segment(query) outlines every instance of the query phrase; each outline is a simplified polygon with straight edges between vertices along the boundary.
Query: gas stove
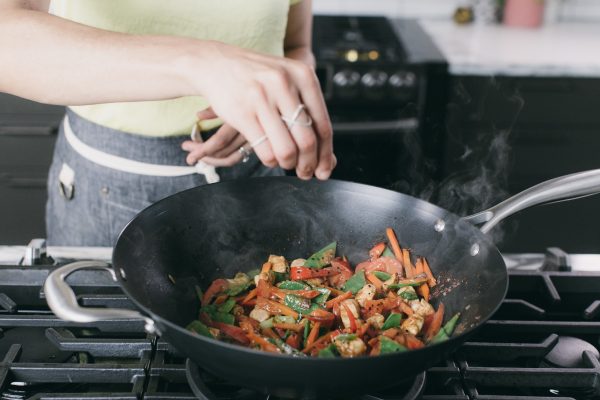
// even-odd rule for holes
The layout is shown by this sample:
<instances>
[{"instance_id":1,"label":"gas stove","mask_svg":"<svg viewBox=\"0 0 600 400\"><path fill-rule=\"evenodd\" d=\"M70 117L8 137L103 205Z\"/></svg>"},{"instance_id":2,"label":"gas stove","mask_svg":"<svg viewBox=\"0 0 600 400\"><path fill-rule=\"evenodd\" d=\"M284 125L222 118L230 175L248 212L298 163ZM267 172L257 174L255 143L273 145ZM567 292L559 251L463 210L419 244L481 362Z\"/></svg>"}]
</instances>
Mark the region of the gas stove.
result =
<instances>
[{"instance_id":1,"label":"gas stove","mask_svg":"<svg viewBox=\"0 0 600 400\"><path fill-rule=\"evenodd\" d=\"M228 384L212 376L188 361L158 337L146 334L142 322L111 320L85 325L61 321L48 310L41 287L49 271L70 261L85 259L110 260L111 248L45 248L43 240L35 240L28 246L0 246L0 399L122 400L153 399L268 399L272 397ZM358 395L356 399L486 399L490 400L581 399L600 399L600 255L566 254L555 247L542 254L512 254L504 256L510 273L508 296L491 320L453 355L416 377L406 380L399 379L398 385L384 392ZM83 305L132 308L132 304L108 275L98 271L79 271L68 279Z\"/></svg>"}]
</instances>

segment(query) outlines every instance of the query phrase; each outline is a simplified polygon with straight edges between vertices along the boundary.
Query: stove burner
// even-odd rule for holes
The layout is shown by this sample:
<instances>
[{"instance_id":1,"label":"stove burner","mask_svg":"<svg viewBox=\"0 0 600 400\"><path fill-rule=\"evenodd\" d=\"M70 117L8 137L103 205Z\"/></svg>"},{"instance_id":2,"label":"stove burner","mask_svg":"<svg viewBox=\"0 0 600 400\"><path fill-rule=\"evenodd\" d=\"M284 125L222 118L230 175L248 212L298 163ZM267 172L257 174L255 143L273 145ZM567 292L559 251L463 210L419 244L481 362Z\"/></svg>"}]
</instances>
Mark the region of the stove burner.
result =
<instances>
[{"instance_id":1,"label":"stove burner","mask_svg":"<svg viewBox=\"0 0 600 400\"><path fill-rule=\"evenodd\" d=\"M220 399L235 400L256 400L260 399L269 400L275 400L276 398L267 394L262 394L257 391L227 383L213 376L201 369L194 363L188 359L186 361L186 375L189 384L195 396L201 400L216 400ZM426 375L424 371L412 380L405 380L397 385L375 394L357 396L355 400L384 400L388 399L401 400L411 400L418 399L422 393L425 385Z\"/></svg>"},{"instance_id":2,"label":"stove burner","mask_svg":"<svg viewBox=\"0 0 600 400\"><path fill-rule=\"evenodd\" d=\"M553 366L568 368L587 368L583 360L583 353L586 351L593 353L596 358L600 358L600 353L594 346L587 342L576 337L564 336L560 336L557 343L549 353L545 356L544 361Z\"/></svg>"}]
</instances>

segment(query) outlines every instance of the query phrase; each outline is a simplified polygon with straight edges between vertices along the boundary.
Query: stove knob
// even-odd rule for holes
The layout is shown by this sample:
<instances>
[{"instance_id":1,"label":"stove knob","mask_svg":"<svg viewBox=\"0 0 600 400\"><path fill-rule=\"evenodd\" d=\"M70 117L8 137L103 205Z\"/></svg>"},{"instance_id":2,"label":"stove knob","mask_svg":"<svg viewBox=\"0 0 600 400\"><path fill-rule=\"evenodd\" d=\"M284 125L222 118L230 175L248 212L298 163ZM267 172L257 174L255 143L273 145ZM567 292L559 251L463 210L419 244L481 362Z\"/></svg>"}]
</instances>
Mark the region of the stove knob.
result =
<instances>
[{"instance_id":1,"label":"stove knob","mask_svg":"<svg viewBox=\"0 0 600 400\"><path fill-rule=\"evenodd\" d=\"M399 71L390 76L389 81L389 85L395 88L412 88L416 86L416 77L415 73L408 71Z\"/></svg>"},{"instance_id":2,"label":"stove knob","mask_svg":"<svg viewBox=\"0 0 600 400\"><path fill-rule=\"evenodd\" d=\"M417 77L415 73L410 71L399 71L390 76L388 82L390 89L391 95L395 98L403 101L407 101L411 100L414 96L416 92L417 84Z\"/></svg>"},{"instance_id":3,"label":"stove knob","mask_svg":"<svg viewBox=\"0 0 600 400\"><path fill-rule=\"evenodd\" d=\"M373 100L382 100L385 96L385 89L388 78L387 73L377 70L373 70L364 74L361 79L361 82L363 90L363 94L366 99Z\"/></svg>"},{"instance_id":4,"label":"stove knob","mask_svg":"<svg viewBox=\"0 0 600 400\"><path fill-rule=\"evenodd\" d=\"M333 81L335 86L339 88L353 87L356 86L360 79L360 74L355 71L346 69L338 72L333 76Z\"/></svg>"},{"instance_id":5,"label":"stove knob","mask_svg":"<svg viewBox=\"0 0 600 400\"><path fill-rule=\"evenodd\" d=\"M382 71L374 70L364 74L361 79L362 85L366 88L382 88L386 83L388 79L388 74Z\"/></svg>"},{"instance_id":6,"label":"stove knob","mask_svg":"<svg viewBox=\"0 0 600 400\"><path fill-rule=\"evenodd\" d=\"M360 81L360 74L353 70L346 69L338 72L334 74L333 79L334 93L334 97L347 100L356 98L359 93L359 88L358 84Z\"/></svg>"}]
</instances>

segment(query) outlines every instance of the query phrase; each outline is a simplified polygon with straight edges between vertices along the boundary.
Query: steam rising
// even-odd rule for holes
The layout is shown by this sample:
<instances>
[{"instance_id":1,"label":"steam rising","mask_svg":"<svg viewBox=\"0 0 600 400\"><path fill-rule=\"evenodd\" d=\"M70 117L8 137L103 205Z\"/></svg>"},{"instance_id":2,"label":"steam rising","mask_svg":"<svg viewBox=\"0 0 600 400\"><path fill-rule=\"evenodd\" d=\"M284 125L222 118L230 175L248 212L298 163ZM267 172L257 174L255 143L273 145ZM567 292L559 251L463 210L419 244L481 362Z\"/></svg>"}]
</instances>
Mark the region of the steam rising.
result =
<instances>
[{"instance_id":1,"label":"steam rising","mask_svg":"<svg viewBox=\"0 0 600 400\"><path fill-rule=\"evenodd\" d=\"M454 121L456 115L463 111L464 107L474 108L474 118L482 120L486 110L486 96L474 107L472 97L460 80L453 89L453 103L447 104L447 123L445 135L451 146L461 148L461 153L446 161L446 165L452 165L450 174L443 173L444 177L441 181L435 180L436 166L433 161L424 158L420 143L419 133L407 134L404 139L404 146L411 155L412 165L408 171L404 171L407 180L395 182L392 188L429 201L456 214L464 216L486 209L509 197L508 184L508 177L511 159L511 137L514 125L524 105L524 100L516 88L502 100L509 103L506 108L514 111L510 123L501 129L493 124L480 130L472 137L462 136L461 124ZM502 229L495 228L491 233L493 240L500 243L503 236ZM501 84L492 78L491 83L492 89L500 89Z\"/></svg>"}]
</instances>

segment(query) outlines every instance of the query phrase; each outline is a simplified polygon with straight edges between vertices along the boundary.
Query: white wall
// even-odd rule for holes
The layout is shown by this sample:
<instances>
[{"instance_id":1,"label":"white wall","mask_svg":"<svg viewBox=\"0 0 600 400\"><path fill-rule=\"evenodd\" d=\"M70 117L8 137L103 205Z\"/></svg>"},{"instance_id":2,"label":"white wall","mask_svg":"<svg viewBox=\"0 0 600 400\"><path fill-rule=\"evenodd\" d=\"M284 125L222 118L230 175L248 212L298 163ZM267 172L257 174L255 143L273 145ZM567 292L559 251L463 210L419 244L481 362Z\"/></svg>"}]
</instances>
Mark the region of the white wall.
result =
<instances>
[{"instance_id":1,"label":"white wall","mask_svg":"<svg viewBox=\"0 0 600 400\"><path fill-rule=\"evenodd\" d=\"M450 18L456 8L460 5L468 5L471 0L313 0L313 9L316 14L353 14L366 15L370 14L385 15L392 17L423 18ZM545 0L552 3L552 8L558 12L558 20L569 21L600 21L600 0Z\"/></svg>"}]
</instances>

